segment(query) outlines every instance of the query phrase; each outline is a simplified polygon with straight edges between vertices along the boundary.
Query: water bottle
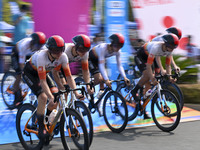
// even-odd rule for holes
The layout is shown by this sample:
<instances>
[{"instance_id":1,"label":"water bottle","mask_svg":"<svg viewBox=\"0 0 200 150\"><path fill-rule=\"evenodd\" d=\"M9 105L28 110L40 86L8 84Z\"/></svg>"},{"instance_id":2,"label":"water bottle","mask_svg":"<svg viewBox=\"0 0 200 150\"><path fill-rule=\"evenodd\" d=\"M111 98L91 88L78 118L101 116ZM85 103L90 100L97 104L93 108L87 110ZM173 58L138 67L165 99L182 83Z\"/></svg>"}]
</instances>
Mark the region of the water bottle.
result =
<instances>
[{"instance_id":1,"label":"water bottle","mask_svg":"<svg viewBox=\"0 0 200 150\"><path fill-rule=\"evenodd\" d=\"M57 110L55 109L53 109L48 118L49 123L52 124L54 120L54 118L55 118L57 114Z\"/></svg>"}]
</instances>

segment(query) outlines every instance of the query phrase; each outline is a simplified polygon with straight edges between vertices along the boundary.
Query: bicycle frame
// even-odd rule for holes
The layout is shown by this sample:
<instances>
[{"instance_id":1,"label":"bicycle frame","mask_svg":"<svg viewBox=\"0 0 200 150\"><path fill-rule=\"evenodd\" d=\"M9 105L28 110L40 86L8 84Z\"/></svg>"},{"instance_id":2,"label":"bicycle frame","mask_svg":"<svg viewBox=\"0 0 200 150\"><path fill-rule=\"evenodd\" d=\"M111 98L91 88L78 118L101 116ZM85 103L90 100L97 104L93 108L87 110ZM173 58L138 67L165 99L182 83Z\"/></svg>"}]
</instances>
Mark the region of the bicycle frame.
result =
<instances>
[{"instance_id":1,"label":"bicycle frame","mask_svg":"<svg viewBox=\"0 0 200 150\"><path fill-rule=\"evenodd\" d=\"M48 128L46 124L45 123L45 128L47 132L51 135L54 135L52 134L56 125L58 121L60 116L64 113L64 116L65 120L67 120L67 118L65 108L66 108L64 104L64 101L62 96L60 96L59 101L59 105L60 103L59 107L58 112L55 117L52 123ZM35 113L36 113L37 109L37 107L29 118L25 126L25 129L27 132L34 133L37 135L38 135L38 131L32 130L33 129L28 129L28 127L27 127L29 122ZM69 137L71 137L71 131L70 133L68 122L66 121L67 124L68 134L69 132ZM47 108L48 104L48 102L45 107L45 109ZM74 121L73 124L75 127L76 128ZM37 118L35 122L36 124L37 122ZM62 95L64 93L63 91ZM72 120L73 122L73 119Z\"/></svg>"}]
</instances>

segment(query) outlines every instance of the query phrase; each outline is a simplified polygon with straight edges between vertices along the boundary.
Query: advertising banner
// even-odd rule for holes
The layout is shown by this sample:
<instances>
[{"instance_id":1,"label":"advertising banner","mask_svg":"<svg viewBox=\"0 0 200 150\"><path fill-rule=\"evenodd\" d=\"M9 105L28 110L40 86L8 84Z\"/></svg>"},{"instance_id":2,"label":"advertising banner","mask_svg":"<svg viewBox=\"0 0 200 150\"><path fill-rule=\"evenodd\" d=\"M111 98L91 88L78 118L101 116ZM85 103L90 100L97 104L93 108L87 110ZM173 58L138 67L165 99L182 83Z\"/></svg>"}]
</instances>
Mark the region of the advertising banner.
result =
<instances>
[{"instance_id":1,"label":"advertising banner","mask_svg":"<svg viewBox=\"0 0 200 150\"><path fill-rule=\"evenodd\" d=\"M49 37L56 34L61 36L64 38L65 42L71 42L72 37L78 34L87 34L88 36L89 13L90 8L91 0L75 0L71 1L65 0L50 0L52 1L46 0L32 0L32 7L35 25L35 31L41 31L43 32Z\"/></svg>"},{"instance_id":2,"label":"advertising banner","mask_svg":"<svg viewBox=\"0 0 200 150\"><path fill-rule=\"evenodd\" d=\"M180 42L179 46L175 51L175 53L181 54L185 55L186 54L185 47L186 46L184 46L187 41L185 37L188 35L192 35L193 37L193 44L198 45L199 47L200 35L200 28L199 30L200 24L200 19L196 19L200 17L200 1L198 0L189 0L191 1L185 0L131 0L132 4L132 8L135 15L136 19L139 24L139 31L141 38L142 38L147 41L152 37L158 33L165 33L166 28L168 28L172 26L176 26L182 30L183 37Z\"/></svg>"},{"instance_id":3,"label":"advertising banner","mask_svg":"<svg viewBox=\"0 0 200 150\"><path fill-rule=\"evenodd\" d=\"M128 15L128 10L127 6L128 2L127 0L109 0L105 1L105 34L106 42L109 42L108 37L114 33L121 33L125 38L125 43L122 49L121 50L121 61L124 67L128 66L127 65L129 53L129 48L127 26L126 22L127 22ZM107 59L108 61L107 66L108 70L108 74L111 78L109 79L116 79L119 73L117 68L116 59L115 57L112 57Z\"/></svg>"}]
</instances>

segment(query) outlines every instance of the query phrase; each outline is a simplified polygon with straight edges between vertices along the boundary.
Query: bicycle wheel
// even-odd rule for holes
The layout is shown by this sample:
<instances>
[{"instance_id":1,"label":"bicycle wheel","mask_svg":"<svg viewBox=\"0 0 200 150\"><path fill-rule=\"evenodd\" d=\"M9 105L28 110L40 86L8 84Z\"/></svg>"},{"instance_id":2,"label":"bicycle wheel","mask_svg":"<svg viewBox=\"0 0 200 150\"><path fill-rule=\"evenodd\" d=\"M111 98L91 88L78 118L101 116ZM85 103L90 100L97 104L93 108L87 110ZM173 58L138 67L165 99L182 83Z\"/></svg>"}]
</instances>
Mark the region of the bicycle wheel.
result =
<instances>
[{"instance_id":1,"label":"bicycle wheel","mask_svg":"<svg viewBox=\"0 0 200 150\"><path fill-rule=\"evenodd\" d=\"M152 117L157 127L163 131L168 132L173 131L178 125L180 121L181 116L180 107L179 103L177 99L173 93L167 90L161 90L161 97L162 99L159 98L157 93L155 96L154 96L152 101L151 108Z\"/></svg>"},{"instance_id":2,"label":"bicycle wheel","mask_svg":"<svg viewBox=\"0 0 200 150\"><path fill-rule=\"evenodd\" d=\"M120 83L122 84L119 84L116 90L118 92L123 96L126 102L127 107L128 111L128 121L130 121L136 118L138 113L138 109L139 111L138 107L137 103L136 103L131 94L131 93L128 92L134 87L132 86L126 86L125 83Z\"/></svg>"},{"instance_id":3,"label":"bicycle wheel","mask_svg":"<svg viewBox=\"0 0 200 150\"><path fill-rule=\"evenodd\" d=\"M12 90L12 86L16 79L15 74L15 72L6 72L3 77L2 80L1 85L1 89L2 97L4 102L8 108L9 109L11 110L15 108L14 103L15 95L14 97L14 92Z\"/></svg>"},{"instance_id":4,"label":"bicycle wheel","mask_svg":"<svg viewBox=\"0 0 200 150\"><path fill-rule=\"evenodd\" d=\"M89 146L90 146L93 140L93 123L90 111L87 106L86 106L84 102L80 101L75 101L75 105L76 109L80 114L84 120L85 123L87 128L90 142L89 141Z\"/></svg>"},{"instance_id":5,"label":"bicycle wheel","mask_svg":"<svg viewBox=\"0 0 200 150\"><path fill-rule=\"evenodd\" d=\"M180 105L180 109L182 110L184 105L184 98L183 94L181 90L178 86L179 85L174 84L176 83L167 82L167 83L161 85L163 89L166 89L170 91L174 94L175 94L175 97L176 95L178 102L179 100Z\"/></svg>"},{"instance_id":6,"label":"bicycle wheel","mask_svg":"<svg viewBox=\"0 0 200 150\"><path fill-rule=\"evenodd\" d=\"M103 115L106 123L110 130L114 132L118 133L122 132L125 128L127 124L128 120L128 112L125 100L124 99L118 92L114 91L111 91L106 94L103 105Z\"/></svg>"},{"instance_id":7,"label":"bicycle wheel","mask_svg":"<svg viewBox=\"0 0 200 150\"><path fill-rule=\"evenodd\" d=\"M64 117L64 115L62 115L60 123L60 131L62 143L64 147L64 149L71 149L69 148L72 147L70 140L71 141L72 138L72 140L76 146L78 148L84 150L88 150L89 148L89 139L87 129L83 119L82 118L78 112L74 109L70 108L66 108L66 116L67 118Z\"/></svg>"},{"instance_id":8,"label":"bicycle wheel","mask_svg":"<svg viewBox=\"0 0 200 150\"><path fill-rule=\"evenodd\" d=\"M36 113L32 114L34 112L36 108L32 105L27 103L28 104L23 104L19 109L16 116L16 127L18 136L21 143L24 148L24 149L29 150L38 150L42 149L43 145L43 144L39 139L35 133L27 132L29 131L25 130L25 126L28 120L31 116L33 114L33 115L29 122L28 123L27 128L33 130L37 131L38 127L38 125L36 123Z\"/></svg>"}]
</instances>

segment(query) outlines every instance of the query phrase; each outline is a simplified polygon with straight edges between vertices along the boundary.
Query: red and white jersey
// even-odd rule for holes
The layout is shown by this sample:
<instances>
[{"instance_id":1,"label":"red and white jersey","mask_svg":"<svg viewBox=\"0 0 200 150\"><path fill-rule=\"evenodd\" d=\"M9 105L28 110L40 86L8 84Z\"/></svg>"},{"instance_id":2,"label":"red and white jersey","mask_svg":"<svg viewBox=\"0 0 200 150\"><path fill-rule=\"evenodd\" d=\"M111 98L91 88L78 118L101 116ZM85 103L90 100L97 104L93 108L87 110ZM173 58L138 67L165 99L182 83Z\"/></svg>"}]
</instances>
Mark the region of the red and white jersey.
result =
<instances>
[{"instance_id":1,"label":"red and white jersey","mask_svg":"<svg viewBox=\"0 0 200 150\"><path fill-rule=\"evenodd\" d=\"M19 59L19 63L24 64L25 62L26 56L29 55L33 54L33 53L30 48L30 44L32 39L31 37L26 37L28 38L25 38L16 43L16 46L18 51Z\"/></svg>"},{"instance_id":2,"label":"red and white jersey","mask_svg":"<svg viewBox=\"0 0 200 150\"><path fill-rule=\"evenodd\" d=\"M120 50L117 52L115 52L109 53L108 48L107 50L108 44L106 43L102 43L94 47L94 49L97 55L99 63L99 69L104 79L104 80L108 80L108 76L105 69L105 59L112 56L116 56L116 58L118 69L120 73L123 77L126 77L124 70L122 66L120 58L121 52L121 50Z\"/></svg>"},{"instance_id":3,"label":"red and white jersey","mask_svg":"<svg viewBox=\"0 0 200 150\"><path fill-rule=\"evenodd\" d=\"M149 42L144 45L144 49L148 51L148 53L153 55L156 56L169 56L173 53L172 52L164 51L162 50L162 46L164 42L160 41L153 41Z\"/></svg>"},{"instance_id":4,"label":"red and white jersey","mask_svg":"<svg viewBox=\"0 0 200 150\"><path fill-rule=\"evenodd\" d=\"M87 53L89 52L85 53L85 55L81 56L83 57L77 56L76 57L72 55L72 47L76 46L73 44L75 43L65 43L65 51L63 51L67 54L69 61L69 63L73 62L88 61L88 60L89 53Z\"/></svg>"},{"instance_id":5,"label":"red and white jersey","mask_svg":"<svg viewBox=\"0 0 200 150\"><path fill-rule=\"evenodd\" d=\"M20 64L24 64L25 62L26 56L30 56L30 55L34 54L35 50L33 53L30 47L32 39L31 37L26 37L28 38L25 38L16 43L16 47L18 51L19 58L19 62ZM40 48L40 50L43 49L45 49L45 46L44 46Z\"/></svg>"},{"instance_id":6,"label":"red and white jersey","mask_svg":"<svg viewBox=\"0 0 200 150\"><path fill-rule=\"evenodd\" d=\"M63 52L59 58L60 59L53 60L55 61L50 61L48 54L48 50L42 50L35 52L30 59L31 66L36 70L37 70L38 74L40 79L45 79L46 77L46 73L52 71L50 70L54 69L58 71L62 67L64 71L66 76L71 75L70 68L69 70L68 58L66 54L64 53Z\"/></svg>"}]
</instances>

